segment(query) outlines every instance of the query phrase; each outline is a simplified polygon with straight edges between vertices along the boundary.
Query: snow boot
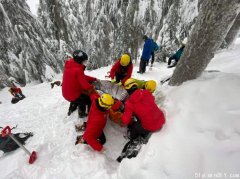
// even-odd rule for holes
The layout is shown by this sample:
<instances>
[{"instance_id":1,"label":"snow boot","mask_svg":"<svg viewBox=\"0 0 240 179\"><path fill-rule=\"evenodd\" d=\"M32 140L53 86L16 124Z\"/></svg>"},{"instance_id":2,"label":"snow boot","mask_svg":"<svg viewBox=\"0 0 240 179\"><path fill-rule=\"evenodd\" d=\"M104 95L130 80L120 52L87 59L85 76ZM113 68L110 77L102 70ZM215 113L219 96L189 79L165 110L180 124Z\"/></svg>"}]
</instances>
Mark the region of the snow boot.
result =
<instances>
[{"instance_id":1,"label":"snow boot","mask_svg":"<svg viewBox=\"0 0 240 179\"><path fill-rule=\"evenodd\" d=\"M77 133L78 132L85 131L86 127L86 122L82 123L84 124L79 124L75 125L75 129Z\"/></svg>"},{"instance_id":2,"label":"snow boot","mask_svg":"<svg viewBox=\"0 0 240 179\"><path fill-rule=\"evenodd\" d=\"M86 113L86 111L85 113L86 109L85 107L85 112L82 108L78 106L78 112L79 118L83 118L88 116Z\"/></svg>"},{"instance_id":3,"label":"snow boot","mask_svg":"<svg viewBox=\"0 0 240 179\"><path fill-rule=\"evenodd\" d=\"M68 116L72 115L70 114L73 113L77 108L77 104L76 104L72 102L71 101L68 112Z\"/></svg>"},{"instance_id":4,"label":"snow boot","mask_svg":"<svg viewBox=\"0 0 240 179\"><path fill-rule=\"evenodd\" d=\"M175 67L177 65L177 61L174 60L168 67L169 68Z\"/></svg>"},{"instance_id":5,"label":"snow boot","mask_svg":"<svg viewBox=\"0 0 240 179\"><path fill-rule=\"evenodd\" d=\"M87 144L84 139L83 136L84 135L80 135L78 136L77 136L76 140L75 145L80 144Z\"/></svg>"},{"instance_id":6,"label":"snow boot","mask_svg":"<svg viewBox=\"0 0 240 179\"><path fill-rule=\"evenodd\" d=\"M142 144L146 143L145 142L144 138L142 137L138 137L137 139L131 140L125 145L120 156L116 159L119 163L120 162L125 158L129 158L129 159L137 156L141 148Z\"/></svg>"}]
</instances>

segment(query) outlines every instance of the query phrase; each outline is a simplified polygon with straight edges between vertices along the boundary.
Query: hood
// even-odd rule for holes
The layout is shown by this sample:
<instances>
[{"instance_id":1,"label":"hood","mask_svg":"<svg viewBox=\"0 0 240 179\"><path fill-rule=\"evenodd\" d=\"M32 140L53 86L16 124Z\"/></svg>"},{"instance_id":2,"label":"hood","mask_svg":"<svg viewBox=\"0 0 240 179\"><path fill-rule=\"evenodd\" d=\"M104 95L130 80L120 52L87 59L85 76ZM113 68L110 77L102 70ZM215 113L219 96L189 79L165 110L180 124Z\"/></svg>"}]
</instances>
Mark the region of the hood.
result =
<instances>
[{"instance_id":1,"label":"hood","mask_svg":"<svg viewBox=\"0 0 240 179\"><path fill-rule=\"evenodd\" d=\"M66 69L75 68L82 68L80 69L85 70L86 66L85 66L82 64L80 64L73 60L75 59L71 58L65 62L65 67Z\"/></svg>"},{"instance_id":2,"label":"hood","mask_svg":"<svg viewBox=\"0 0 240 179\"><path fill-rule=\"evenodd\" d=\"M142 100L143 97L146 92L146 90L139 89L135 91L129 98L130 102L135 103L136 103Z\"/></svg>"}]
</instances>

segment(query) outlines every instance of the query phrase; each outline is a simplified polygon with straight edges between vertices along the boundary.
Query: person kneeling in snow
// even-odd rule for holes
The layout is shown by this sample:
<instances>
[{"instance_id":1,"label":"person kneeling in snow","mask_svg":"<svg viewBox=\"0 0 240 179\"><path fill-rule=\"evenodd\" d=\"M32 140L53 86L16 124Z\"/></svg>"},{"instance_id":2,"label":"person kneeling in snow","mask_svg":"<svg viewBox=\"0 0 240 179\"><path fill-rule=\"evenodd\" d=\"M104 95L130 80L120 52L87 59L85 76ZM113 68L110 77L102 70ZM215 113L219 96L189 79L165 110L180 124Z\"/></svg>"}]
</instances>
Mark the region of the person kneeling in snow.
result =
<instances>
[{"instance_id":1,"label":"person kneeling in snow","mask_svg":"<svg viewBox=\"0 0 240 179\"><path fill-rule=\"evenodd\" d=\"M114 83L118 83L119 87L120 86L125 83L126 80L131 77L133 69L133 66L130 55L126 53L122 55L120 59L118 59L112 67L110 71L110 73L109 77L110 77L112 82Z\"/></svg>"},{"instance_id":2,"label":"person kneeling in snow","mask_svg":"<svg viewBox=\"0 0 240 179\"><path fill-rule=\"evenodd\" d=\"M62 94L64 98L70 102L70 106L69 108L68 115L70 115L78 106L79 117L81 118L87 116L86 111L86 106L88 106L88 110L89 110L91 103L91 101L89 95L96 92L93 85L91 83L97 80L96 78L85 75L84 72L86 67L85 64L87 62L88 58L87 54L84 52L80 50L75 50L73 53L73 58L71 58L65 62L63 77L62 84Z\"/></svg>"},{"instance_id":3,"label":"person kneeling in snow","mask_svg":"<svg viewBox=\"0 0 240 179\"><path fill-rule=\"evenodd\" d=\"M93 149L97 151L102 152L105 150L103 146L103 145L106 141L106 138L103 132L103 130L106 124L107 120L107 115L109 111L109 110L114 103L114 98L110 95L105 93L100 96L96 94L91 95L92 103L89 113L85 131L83 136L78 137L78 142L77 140L76 144L82 143L90 145Z\"/></svg>"},{"instance_id":4,"label":"person kneeling in snow","mask_svg":"<svg viewBox=\"0 0 240 179\"><path fill-rule=\"evenodd\" d=\"M165 122L165 118L163 113L156 104L152 93L147 90L142 89L138 89L137 83L136 82L132 83L127 85L129 85L126 89L130 96L126 101L125 104L124 112L121 118L121 123L124 125L128 125L128 129L129 137L130 141L126 144L122 152L121 156L118 157L117 161L120 162L123 158L127 157L129 158L136 157L143 143L147 143L151 133L160 130ZM137 116L136 117L136 121L132 120L133 115Z\"/></svg>"},{"instance_id":5,"label":"person kneeling in snow","mask_svg":"<svg viewBox=\"0 0 240 179\"><path fill-rule=\"evenodd\" d=\"M131 89L129 88L133 86L131 85L135 83L136 85L137 83L137 88L140 89L145 89L151 92L152 94L155 91L157 83L156 85L156 81L152 80L144 81L145 80L140 80L132 78L128 78L130 79L127 79L124 85L124 86L126 90Z\"/></svg>"},{"instance_id":6,"label":"person kneeling in snow","mask_svg":"<svg viewBox=\"0 0 240 179\"><path fill-rule=\"evenodd\" d=\"M17 86L12 86L14 87L11 87L8 91L14 96L11 101L12 104L14 104L18 102L20 100L24 99L25 98L25 94L24 96L21 89L16 87Z\"/></svg>"}]
</instances>

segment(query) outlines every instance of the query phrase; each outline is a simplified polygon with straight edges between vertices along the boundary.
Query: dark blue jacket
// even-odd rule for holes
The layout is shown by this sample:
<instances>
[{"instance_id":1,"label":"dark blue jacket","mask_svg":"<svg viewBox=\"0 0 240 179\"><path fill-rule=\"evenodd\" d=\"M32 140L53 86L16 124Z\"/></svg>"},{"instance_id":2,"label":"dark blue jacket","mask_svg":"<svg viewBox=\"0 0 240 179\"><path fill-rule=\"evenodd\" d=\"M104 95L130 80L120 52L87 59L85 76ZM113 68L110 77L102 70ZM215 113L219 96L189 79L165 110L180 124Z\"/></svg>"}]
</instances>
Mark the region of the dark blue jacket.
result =
<instances>
[{"instance_id":1,"label":"dark blue jacket","mask_svg":"<svg viewBox=\"0 0 240 179\"><path fill-rule=\"evenodd\" d=\"M154 52L154 51L156 47L155 48L155 44L153 40L153 39L148 38L147 40L146 38L144 45L141 58L145 61L149 61L149 60L151 56L152 52Z\"/></svg>"},{"instance_id":2,"label":"dark blue jacket","mask_svg":"<svg viewBox=\"0 0 240 179\"><path fill-rule=\"evenodd\" d=\"M175 54L170 57L170 59L175 59L177 62L179 60L184 50L184 47L181 47Z\"/></svg>"}]
</instances>

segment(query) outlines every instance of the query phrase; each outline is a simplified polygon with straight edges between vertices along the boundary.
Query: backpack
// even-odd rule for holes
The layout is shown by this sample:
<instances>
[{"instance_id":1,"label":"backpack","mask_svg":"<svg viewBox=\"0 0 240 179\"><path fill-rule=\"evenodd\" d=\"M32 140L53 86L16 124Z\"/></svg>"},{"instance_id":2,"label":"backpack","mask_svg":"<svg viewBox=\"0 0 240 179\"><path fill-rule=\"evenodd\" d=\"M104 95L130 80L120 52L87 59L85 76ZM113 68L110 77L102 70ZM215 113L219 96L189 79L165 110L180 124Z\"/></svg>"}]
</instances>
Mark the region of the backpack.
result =
<instances>
[{"instance_id":1,"label":"backpack","mask_svg":"<svg viewBox=\"0 0 240 179\"><path fill-rule=\"evenodd\" d=\"M16 142L11 139L12 138L8 136L4 137L0 136L0 150L4 152L5 153L10 152L15 150L20 147L16 144ZM25 143L25 142L28 138L33 136L33 133L29 132L31 133L20 133L12 134L23 146Z\"/></svg>"},{"instance_id":2,"label":"backpack","mask_svg":"<svg viewBox=\"0 0 240 179\"><path fill-rule=\"evenodd\" d=\"M11 101L12 104L15 104L19 102L20 100L20 98L18 97L13 97Z\"/></svg>"},{"instance_id":3,"label":"backpack","mask_svg":"<svg viewBox=\"0 0 240 179\"><path fill-rule=\"evenodd\" d=\"M160 50L160 46L155 42L153 40L153 50L155 51Z\"/></svg>"}]
</instances>

